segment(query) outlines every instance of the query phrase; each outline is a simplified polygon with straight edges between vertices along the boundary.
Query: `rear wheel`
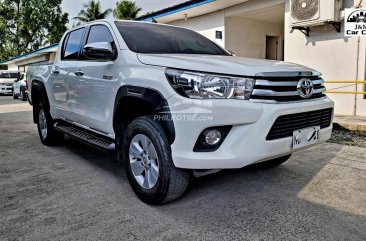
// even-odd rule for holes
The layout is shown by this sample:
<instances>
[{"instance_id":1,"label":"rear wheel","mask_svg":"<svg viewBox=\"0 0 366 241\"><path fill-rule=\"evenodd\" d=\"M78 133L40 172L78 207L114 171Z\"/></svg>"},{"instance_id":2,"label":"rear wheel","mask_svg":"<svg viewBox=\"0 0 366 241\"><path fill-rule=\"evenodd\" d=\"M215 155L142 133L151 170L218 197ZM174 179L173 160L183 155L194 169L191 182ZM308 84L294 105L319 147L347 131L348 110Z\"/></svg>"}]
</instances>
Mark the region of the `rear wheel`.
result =
<instances>
[{"instance_id":1,"label":"rear wheel","mask_svg":"<svg viewBox=\"0 0 366 241\"><path fill-rule=\"evenodd\" d=\"M130 184L134 191L140 199L147 203L154 204L161 204L173 201L181 197L184 193L188 186L190 175L186 170L176 168L173 163L171 155L171 149L169 143L161 126L150 117L140 117L135 120L129 125L125 134L122 147L126 163L126 171Z\"/></svg>"},{"instance_id":2,"label":"rear wheel","mask_svg":"<svg viewBox=\"0 0 366 241\"><path fill-rule=\"evenodd\" d=\"M48 110L44 108L44 104L40 103L37 107L38 119L37 123L38 131L41 141L44 145L51 146L61 144L64 138L64 134L54 129L53 126L54 122Z\"/></svg>"}]
</instances>

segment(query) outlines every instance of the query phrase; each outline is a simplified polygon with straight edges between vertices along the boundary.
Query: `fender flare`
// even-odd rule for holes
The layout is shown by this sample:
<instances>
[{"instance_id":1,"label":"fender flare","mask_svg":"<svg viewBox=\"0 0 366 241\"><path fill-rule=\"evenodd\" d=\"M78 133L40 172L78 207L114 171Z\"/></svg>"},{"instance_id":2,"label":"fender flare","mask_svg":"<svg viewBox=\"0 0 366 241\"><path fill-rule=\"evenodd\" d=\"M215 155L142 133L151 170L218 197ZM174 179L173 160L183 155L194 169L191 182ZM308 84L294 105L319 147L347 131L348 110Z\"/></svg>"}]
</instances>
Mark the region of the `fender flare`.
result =
<instances>
[{"instance_id":1,"label":"fender flare","mask_svg":"<svg viewBox=\"0 0 366 241\"><path fill-rule=\"evenodd\" d=\"M46 89L44 83L38 80L33 80L32 82L31 91L32 95L33 113L33 119L34 123L37 123L37 119L38 117L36 113L37 104L41 101L45 104L44 108L49 111L50 109L50 105ZM39 92L40 94L40 96L34 94Z\"/></svg>"},{"instance_id":2,"label":"fender flare","mask_svg":"<svg viewBox=\"0 0 366 241\"><path fill-rule=\"evenodd\" d=\"M116 122L116 113L120 108L124 109L120 105L124 98L133 98L140 101L150 104L153 109L154 114L159 116L163 116L165 118L160 118L159 120L167 136L169 143L172 144L175 139L175 129L173 119L172 120L170 109L167 101L160 92L154 89L135 86L130 85L126 85L119 88L116 95L114 108L113 119L113 126L116 133L117 120Z\"/></svg>"}]
</instances>

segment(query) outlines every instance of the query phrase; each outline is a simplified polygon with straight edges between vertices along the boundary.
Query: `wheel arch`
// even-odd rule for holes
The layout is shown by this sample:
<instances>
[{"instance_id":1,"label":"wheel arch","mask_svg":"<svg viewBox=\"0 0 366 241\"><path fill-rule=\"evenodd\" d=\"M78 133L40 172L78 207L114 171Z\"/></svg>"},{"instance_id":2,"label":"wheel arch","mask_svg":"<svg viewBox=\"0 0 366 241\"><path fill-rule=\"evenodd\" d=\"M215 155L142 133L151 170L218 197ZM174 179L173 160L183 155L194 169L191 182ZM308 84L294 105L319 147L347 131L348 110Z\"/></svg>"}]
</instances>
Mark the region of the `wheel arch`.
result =
<instances>
[{"instance_id":1,"label":"wheel arch","mask_svg":"<svg viewBox=\"0 0 366 241\"><path fill-rule=\"evenodd\" d=\"M132 122L132 120L145 115L154 115L154 117L158 117L170 144L174 143L175 137L175 130L168 103L161 93L153 89L135 86L128 85L120 87L116 95L113 118L113 127L116 134L123 133L127 127L128 124ZM116 138L117 140L120 138Z\"/></svg>"},{"instance_id":2,"label":"wheel arch","mask_svg":"<svg viewBox=\"0 0 366 241\"><path fill-rule=\"evenodd\" d=\"M49 112L50 108L50 105L46 89L44 83L38 80L34 80L32 81L31 92L32 96L33 114L33 119L34 123L37 123L38 122L38 118L37 109L39 103L43 102L45 106L43 107L46 108Z\"/></svg>"}]
</instances>

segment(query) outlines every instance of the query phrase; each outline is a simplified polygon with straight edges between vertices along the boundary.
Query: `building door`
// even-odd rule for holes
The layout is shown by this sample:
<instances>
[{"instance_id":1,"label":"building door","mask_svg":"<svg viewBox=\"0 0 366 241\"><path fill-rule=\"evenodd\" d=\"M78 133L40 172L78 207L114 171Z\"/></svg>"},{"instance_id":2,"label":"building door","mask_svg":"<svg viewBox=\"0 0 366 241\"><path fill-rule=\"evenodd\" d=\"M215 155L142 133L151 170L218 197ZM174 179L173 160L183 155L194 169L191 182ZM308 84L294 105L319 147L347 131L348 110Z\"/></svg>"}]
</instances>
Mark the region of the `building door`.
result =
<instances>
[{"instance_id":1,"label":"building door","mask_svg":"<svg viewBox=\"0 0 366 241\"><path fill-rule=\"evenodd\" d=\"M279 60L279 40L280 40L278 36L266 36L266 59L275 60Z\"/></svg>"}]
</instances>

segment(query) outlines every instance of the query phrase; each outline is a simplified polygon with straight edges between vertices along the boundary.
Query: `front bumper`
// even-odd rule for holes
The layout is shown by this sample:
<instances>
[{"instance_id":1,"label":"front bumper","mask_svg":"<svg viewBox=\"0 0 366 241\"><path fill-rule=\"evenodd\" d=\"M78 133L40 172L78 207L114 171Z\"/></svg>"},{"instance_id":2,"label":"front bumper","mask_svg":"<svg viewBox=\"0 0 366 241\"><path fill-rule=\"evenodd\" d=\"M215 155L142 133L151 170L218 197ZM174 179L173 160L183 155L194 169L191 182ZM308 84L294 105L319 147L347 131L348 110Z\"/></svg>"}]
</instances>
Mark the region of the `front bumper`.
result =
<instances>
[{"instance_id":1,"label":"front bumper","mask_svg":"<svg viewBox=\"0 0 366 241\"><path fill-rule=\"evenodd\" d=\"M292 137L268 141L267 142L266 137L275 121L279 116L312 111L330 108L334 106L333 102L327 98L304 102L275 104L254 103L249 101L231 100L191 100L175 95L168 100L174 123L176 135L175 140L171 147L172 151L173 161L176 167L190 169L219 169L240 168L251 164L268 160L298 151L292 148ZM194 152L193 149L199 134L208 127L220 126L233 125L232 129L218 150L211 152ZM321 130L321 142L328 140L331 135L332 129L332 125Z\"/></svg>"}]
</instances>

